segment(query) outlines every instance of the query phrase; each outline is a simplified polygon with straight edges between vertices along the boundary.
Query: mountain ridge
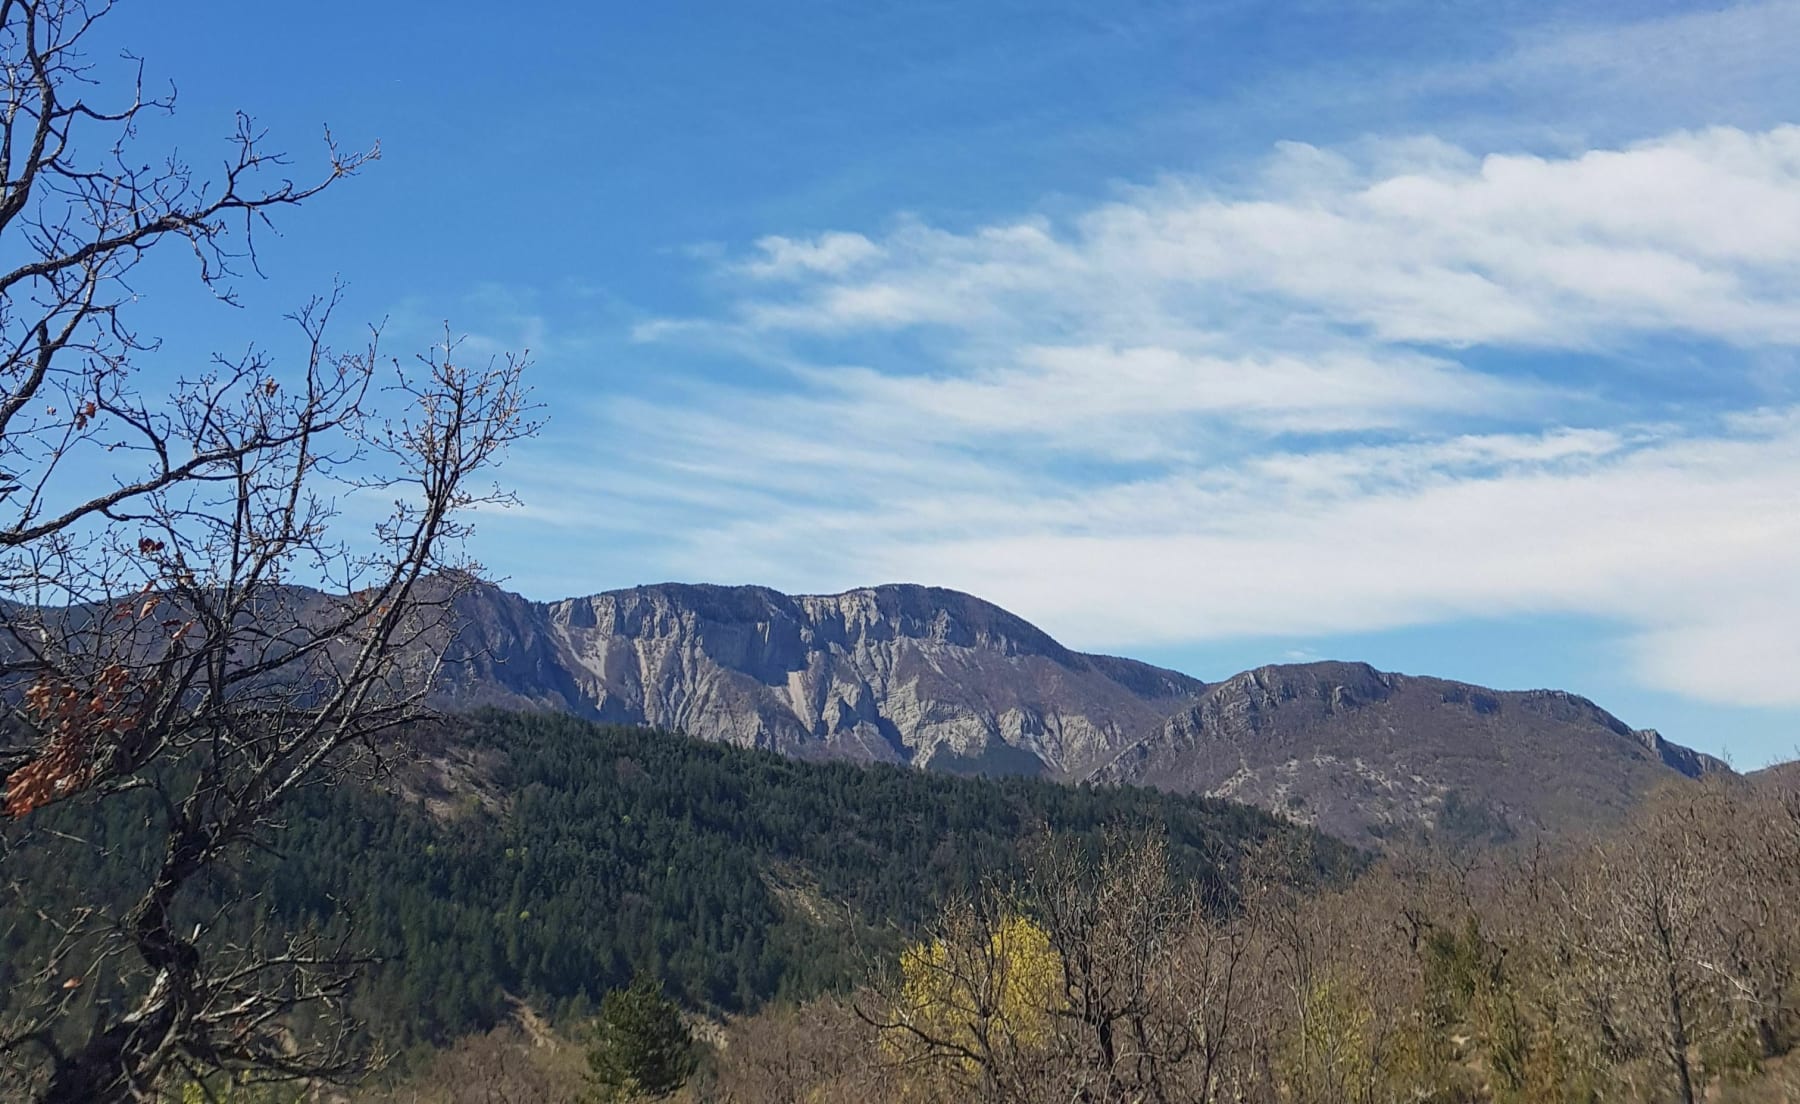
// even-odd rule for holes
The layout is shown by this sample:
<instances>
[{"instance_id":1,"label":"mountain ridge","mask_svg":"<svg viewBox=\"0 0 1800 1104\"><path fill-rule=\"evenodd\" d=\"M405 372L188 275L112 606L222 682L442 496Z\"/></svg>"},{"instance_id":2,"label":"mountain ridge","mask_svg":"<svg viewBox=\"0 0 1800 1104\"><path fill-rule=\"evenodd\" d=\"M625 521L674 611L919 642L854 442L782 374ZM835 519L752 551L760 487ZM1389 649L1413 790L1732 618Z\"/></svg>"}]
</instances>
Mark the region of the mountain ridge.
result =
<instances>
[{"instance_id":1,"label":"mountain ridge","mask_svg":"<svg viewBox=\"0 0 1800 1104\"><path fill-rule=\"evenodd\" d=\"M448 662L438 696L449 704L550 707L603 721L646 724L793 754L941 766L985 762L1004 750L1023 751L1041 766L1012 755L1010 773L1044 773L1067 780L1079 777L1136 733L1146 730L1206 686L1198 679L1129 659L1075 653L1023 618L969 594L913 584L890 584L827 595L788 595L765 587L664 583L537 603L489 586L470 590L459 599L461 663Z\"/></svg>"},{"instance_id":2,"label":"mountain ridge","mask_svg":"<svg viewBox=\"0 0 1800 1104\"><path fill-rule=\"evenodd\" d=\"M1042 775L1066 782L1130 783L1244 800L1366 846L1419 828L1495 838L1614 820L1658 784L1730 769L1718 760L1628 725L1587 698L1562 690L1505 691L1342 661L1263 666L1213 683L1127 658L1075 652L1019 615L967 593L915 584L882 584L831 594L789 595L767 587L663 582L540 603L485 585L461 598L463 663L448 662L437 696L443 705L551 709L606 722L643 724L801 757L897 763L963 773Z\"/></svg>"},{"instance_id":3,"label":"mountain ridge","mask_svg":"<svg viewBox=\"0 0 1800 1104\"><path fill-rule=\"evenodd\" d=\"M439 708L550 711L604 723L640 725L801 758L890 763L960 774L1041 776L1066 783L1134 784L1245 801L1365 847L1421 831L1490 840L1615 822L1657 785L1730 769L1718 760L1626 724L1590 700L1562 690L1505 691L1342 661L1263 666L1213 683L1132 659L1074 651L1014 612L963 592L914 584L883 584L831 594L788 595L767 587L664 582L544 602L466 579L428 581L424 597L454 601L443 622L408 643L403 666L437 672L429 696ZM269 605L283 616L311 617L330 603L320 593L286 585ZM99 607L43 612L77 622L106 613Z\"/></svg>"},{"instance_id":4,"label":"mountain ridge","mask_svg":"<svg viewBox=\"0 0 1800 1104\"><path fill-rule=\"evenodd\" d=\"M1095 779L1231 797L1289 814L1364 846L1421 824L1440 829L1453 819L1464 834L1497 839L1536 830L1562 831L1617 819L1650 790L1671 780L1730 770L1721 760L1667 741L1652 729L1634 729L1586 697L1560 690L1503 691L1436 677L1381 672L1364 662L1327 661L1258 667L1211 685L1196 702L1098 769Z\"/></svg>"}]
</instances>

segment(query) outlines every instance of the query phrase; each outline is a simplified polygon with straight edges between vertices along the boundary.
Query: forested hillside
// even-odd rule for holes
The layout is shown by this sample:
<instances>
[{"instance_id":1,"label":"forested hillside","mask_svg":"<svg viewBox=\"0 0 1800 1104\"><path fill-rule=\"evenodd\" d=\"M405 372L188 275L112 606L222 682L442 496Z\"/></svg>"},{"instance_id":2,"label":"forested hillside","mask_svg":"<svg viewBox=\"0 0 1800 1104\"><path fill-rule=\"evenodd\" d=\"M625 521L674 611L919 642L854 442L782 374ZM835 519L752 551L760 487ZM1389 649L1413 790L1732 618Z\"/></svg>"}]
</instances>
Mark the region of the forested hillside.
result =
<instances>
[{"instance_id":1,"label":"forested hillside","mask_svg":"<svg viewBox=\"0 0 1800 1104\"><path fill-rule=\"evenodd\" d=\"M370 1087L358 1104L557 1102L581 1099L622 1072L657 1077L676 1104L844 1104L896 1100L929 1104L1156 1101L1183 1104L1779 1104L1800 1100L1800 929L1800 790L1778 772L1753 784L1725 773L1660 791L1618 831L1531 847L1415 850L1391 855L1340 885L1296 884L1277 854L1246 868L1228 909L1194 897L1156 834L1032 849L1020 878L944 908L900 954L873 968L858 986L795 1003L776 1002L703 1033L682 1028L674 1007L646 984L612 996L575 1047L550 1045L529 1018L434 1054L399 1085Z\"/></svg>"},{"instance_id":2,"label":"forested hillside","mask_svg":"<svg viewBox=\"0 0 1800 1104\"><path fill-rule=\"evenodd\" d=\"M730 1012L861 980L873 957L889 955L948 899L1018 875L1023 850L1047 830L1094 843L1104 829L1159 828L1181 873L1214 891L1227 890L1246 847L1280 838L1316 852L1317 870L1354 861L1348 849L1239 805L1128 788L1073 787L1025 779L967 779L903 768L808 763L637 728L600 726L562 716L489 713L457 720L430 738L431 763L401 763L375 786L353 783L302 792L286 814L287 828L233 880L212 880L182 904L183 925L202 924L206 941L221 949L304 929L375 958L356 985L351 1003L372 1034L391 1046L440 1041L496 1023L515 995L565 1021L583 1015L598 997L642 970L662 978L671 994L693 1008ZM70 902L107 896L120 908L142 892L159 814L147 802L69 802L8 831L7 883L61 888ZM18 1001L61 981L64 972L38 977L60 935L9 895L0 909L0 989ZM96 983L78 995L86 1003L115 999L122 986ZM439 768L447 760L465 765L446 789Z\"/></svg>"}]
</instances>

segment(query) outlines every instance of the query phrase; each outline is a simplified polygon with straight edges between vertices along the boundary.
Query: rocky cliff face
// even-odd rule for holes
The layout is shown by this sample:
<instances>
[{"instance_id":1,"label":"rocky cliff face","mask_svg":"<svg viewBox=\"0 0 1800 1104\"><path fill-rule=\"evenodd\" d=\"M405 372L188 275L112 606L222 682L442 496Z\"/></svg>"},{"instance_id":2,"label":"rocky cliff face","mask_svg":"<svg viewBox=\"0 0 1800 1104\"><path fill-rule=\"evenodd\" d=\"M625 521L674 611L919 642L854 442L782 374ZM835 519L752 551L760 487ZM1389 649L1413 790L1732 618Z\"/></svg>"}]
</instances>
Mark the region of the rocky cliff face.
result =
<instances>
[{"instance_id":1,"label":"rocky cliff face","mask_svg":"<svg viewBox=\"0 0 1800 1104\"><path fill-rule=\"evenodd\" d=\"M1258 668L1210 687L1196 702L1095 772L1096 778L1227 797L1269 808L1365 846L1426 826L1447 834L1490 839L1543 830L1557 831L1612 821L1659 784L1727 767L1717 760L1667 742L1651 730L1636 731L1584 698L1558 691L1501 692L1444 680L1382 673L1360 663L1319 663Z\"/></svg>"},{"instance_id":2,"label":"rocky cliff face","mask_svg":"<svg viewBox=\"0 0 1800 1104\"><path fill-rule=\"evenodd\" d=\"M1198 680L1133 661L1071 652L1022 619L963 593L915 586L882 586L826 596L789 596L763 588L669 584L538 604L487 587L467 595L460 612L466 628L450 650L440 694L449 703L547 707L612 721L650 724L736 744L771 748L795 755L907 763L943 769L1081 777L1151 730L1205 688Z\"/></svg>"},{"instance_id":3,"label":"rocky cliff face","mask_svg":"<svg viewBox=\"0 0 1800 1104\"><path fill-rule=\"evenodd\" d=\"M1725 768L1717 761L1628 726L1585 699L1557 691L1502 692L1438 679L1386 674L1356 663L1322 663L1254 669L1213 685L1131 660L1074 653L1022 619L964 593L916 586L881 586L824 596L790 596L763 588L669 584L540 604L491 588L477 588L462 599L463 635L450 647L439 697L447 704L554 709L612 722L642 723L802 757L902 763L942 770L1042 774L1061 779L1129 783L1244 800L1367 846L1425 829L1482 840L1613 821L1658 784Z\"/></svg>"}]
</instances>

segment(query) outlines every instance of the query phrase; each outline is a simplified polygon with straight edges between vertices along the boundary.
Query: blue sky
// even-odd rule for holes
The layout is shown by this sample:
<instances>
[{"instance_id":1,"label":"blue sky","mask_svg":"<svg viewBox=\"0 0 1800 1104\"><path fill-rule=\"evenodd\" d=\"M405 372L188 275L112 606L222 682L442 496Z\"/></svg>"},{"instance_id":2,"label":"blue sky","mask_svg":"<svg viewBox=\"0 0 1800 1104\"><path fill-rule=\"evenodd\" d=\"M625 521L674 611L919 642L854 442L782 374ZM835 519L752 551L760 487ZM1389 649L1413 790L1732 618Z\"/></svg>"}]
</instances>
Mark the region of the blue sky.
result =
<instances>
[{"instance_id":1,"label":"blue sky","mask_svg":"<svg viewBox=\"0 0 1800 1104\"><path fill-rule=\"evenodd\" d=\"M304 21L275 6L135 0L112 17L110 34L180 86L180 114L147 135L205 164L241 106L270 128L305 167L324 123L346 144L382 143L379 165L283 222L237 312L209 302L160 269L143 288L172 364L254 340L282 352L281 313L340 276L350 284L343 320L384 320L387 350L405 356L451 325L471 355L530 347L551 425L507 465L526 507L482 519L476 552L514 587L539 599L666 579L749 582L814 593L897 579L960 587L1004 604L1077 647L1142 656L1212 679L1255 664L1328 655L1508 687L1560 686L1586 694L1633 722L1752 767L1800 748L1800 68L1800 5L1476 3L837 2L313 4Z\"/></svg>"}]
</instances>

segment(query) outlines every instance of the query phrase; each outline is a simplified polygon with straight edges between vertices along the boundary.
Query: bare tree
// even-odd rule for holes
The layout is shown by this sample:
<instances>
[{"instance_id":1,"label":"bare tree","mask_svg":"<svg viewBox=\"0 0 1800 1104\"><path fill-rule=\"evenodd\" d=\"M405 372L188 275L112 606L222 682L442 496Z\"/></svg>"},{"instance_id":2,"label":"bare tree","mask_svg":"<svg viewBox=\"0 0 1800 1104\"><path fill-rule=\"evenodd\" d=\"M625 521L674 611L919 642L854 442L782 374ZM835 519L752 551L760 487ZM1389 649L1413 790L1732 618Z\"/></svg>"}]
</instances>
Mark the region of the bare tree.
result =
<instances>
[{"instance_id":1,"label":"bare tree","mask_svg":"<svg viewBox=\"0 0 1800 1104\"><path fill-rule=\"evenodd\" d=\"M1563 1011L1591 1040L1604 1077L1617 1083L1644 1084L1659 1097L1691 1103L1701 1098L1705 1072L1695 1059L1700 1043L1718 1030L1723 1017L1718 978L1699 966L1707 954L1707 914L1715 907L1708 868L1715 859L1699 852L1691 820L1665 805L1638 816L1628 830L1571 854L1549 872L1553 920L1539 935L1551 946L1544 983L1562 996Z\"/></svg>"},{"instance_id":2,"label":"bare tree","mask_svg":"<svg viewBox=\"0 0 1800 1104\"><path fill-rule=\"evenodd\" d=\"M1068 841L1046 841L1036 857L1028 885L1029 907L1042 919L1063 968L1055 1067L1065 1082L1078 1086L1076 1100L1206 1103L1215 1099L1232 1033L1248 941L1246 928L1228 914L1236 901L1203 899L1196 887L1178 885L1170 872L1165 840L1151 836L1111 838L1098 862L1088 860Z\"/></svg>"},{"instance_id":3,"label":"bare tree","mask_svg":"<svg viewBox=\"0 0 1800 1104\"><path fill-rule=\"evenodd\" d=\"M152 796L161 857L119 915L93 901L60 912L32 885L7 885L66 933L38 978L36 1011L0 1034L0 1070L46 1102L148 1099L168 1077L229 1070L260 1077L303 1078L348 1070L340 1035L301 1047L290 1022L297 1006L341 1003L349 977L345 951L304 935L223 947L174 920L183 889L279 827L284 801L300 787L367 765L382 738L423 719L437 651L413 645L445 638L452 603L477 570L458 553L471 509L506 497L475 482L509 444L534 430L518 360L467 368L448 342L410 367L380 358L374 338L347 354L327 342L335 294L295 314L304 361L284 369L259 351L156 386L141 363L157 342L134 328L132 272L152 250L183 243L194 256L200 282L230 303L236 273L255 268L255 233L276 210L303 202L356 171L375 153L344 155L327 141L328 163L310 185L282 178L284 162L243 115L220 175L206 179L175 159L148 159L134 145L140 121L174 102L146 95L140 69L120 104L104 105L84 48L111 5L103 0L0 0L0 240L17 263L0 277L0 679L13 718L0 738L4 815L27 829L47 805L102 802L135 790ZM71 1018L72 997L104 978L124 978L129 1000ZM369 517L366 534L354 534L349 512Z\"/></svg>"},{"instance_id":4,"label":"bare tree","mask_svg":"<svg viewBox=\"0 0 1800 1104\"><path fill-rule=\"evenodd\" d=\"M917 1099L1023 1102L1063 1100L1093 1104L1201 1104L1226 1098L1223 1092L1250 935L1225 901L1207 901L1172 877L1161 837L1122 835L1109 839L1096 857L1071 840L1045 839L1036 850L1029 875L1016 890L993 888L976 900L946 908L927 941L903 956L899 979L858 1009L881 1038L881 1054L894 1079Z\"/></svg>"},{"instance_id":5,"label":"bare tree","mask_svg":"<svg viewBox=\"0 0 1800 1104\"><path fill-rule=\"evenodd\" d=\"M884 1051L867 1024L838 999L826 996L799 1007L773 1006L733 1025L726 1035L718 1057L717 1100L722 1104L771 1104L778 1101L806 1100L812 1104L852 1104L859 1101L896 1098L896 1088L891 1072L883 1069Z\"/></svg>"},{"instance_id":6,"label":"bare tree","mask_svg":"<svg viewBox=\"0 0 1800 1104\"><path fill-rule=\"evenodd\" d=\"M1793 904L1800 899L1800 834L1781 793L1763 793L1735 779L1708 779L1665 812L1666 817L1688 824L1695 847L1705 859L1701 869L1709 884L1710 907L1703 913L1697 965L1705 975L1715 978L1755 1049L1750 1057L1758 1061L1775 1057L1789 1046L1791 1030L1786 1021L1793 1002L1793 968L1800 959L1800 935L1791 921Z\"/></svg>"}]
</instances>

